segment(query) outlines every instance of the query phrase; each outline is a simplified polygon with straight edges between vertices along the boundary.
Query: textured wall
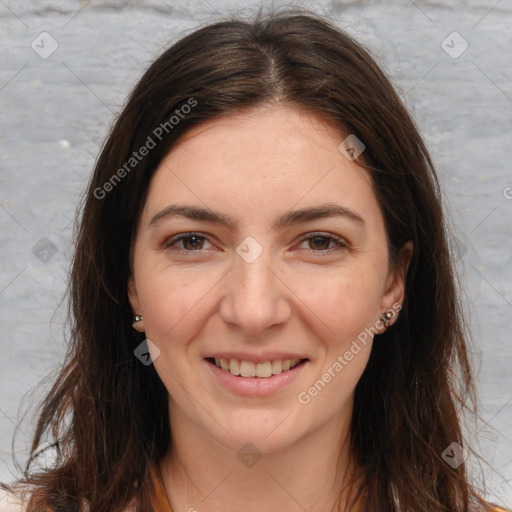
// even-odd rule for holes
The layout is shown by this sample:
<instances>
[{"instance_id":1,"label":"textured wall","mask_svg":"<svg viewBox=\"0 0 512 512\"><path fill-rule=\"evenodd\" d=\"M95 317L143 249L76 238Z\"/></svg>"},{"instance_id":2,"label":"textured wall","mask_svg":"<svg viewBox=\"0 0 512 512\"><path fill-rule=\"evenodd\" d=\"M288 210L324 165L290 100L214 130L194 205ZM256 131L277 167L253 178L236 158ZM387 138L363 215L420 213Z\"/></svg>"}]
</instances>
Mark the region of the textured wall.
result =
<instances>
[{"instance_id":1,"label":"textured wall","mask_svg":"<svg viewBox=\"0 0 512 512\"><path fill-rule=\"evenodd\" d=\"M58 367L64 355L63 321L65 309L62 304L71 249L72 221L79 196L83 190L108 127L137 78L160 50L200 23L216 20L242 5L250 13L260 4L230 0L178 1L15 1L1 0L0 4L1 44L0 91L1 134L0 145L0 322L3 327L0 343L0 480L11 479L11 439L16 425L20 425L16 450L22 453L32 430L30 417L21 418L26 406L42 397L49 384L40 380ZM467 295L467 305L474 333L474 348L481 402L482 421L475 427L481 449L491 466L485 468L489 493L512 504L512 350L511 339L512 279L512 180L511 165L512 89L511 85L512 5L507 0L353 2L325 1L301 4L329 15L343 28L368 45L395 82L425 136L436 163L451 216L454 236L452 240ZM473 431L471 444L479 448Z\"/></svg>"}]
</instances>

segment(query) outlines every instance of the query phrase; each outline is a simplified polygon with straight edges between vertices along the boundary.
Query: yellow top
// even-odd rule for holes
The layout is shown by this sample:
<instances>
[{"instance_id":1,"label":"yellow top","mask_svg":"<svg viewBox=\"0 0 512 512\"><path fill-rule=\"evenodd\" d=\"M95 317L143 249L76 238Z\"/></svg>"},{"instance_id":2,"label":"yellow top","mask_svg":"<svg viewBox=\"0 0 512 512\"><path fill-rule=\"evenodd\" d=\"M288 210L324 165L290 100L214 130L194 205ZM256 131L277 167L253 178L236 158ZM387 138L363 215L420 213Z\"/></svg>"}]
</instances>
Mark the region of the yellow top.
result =
<instances>
[{"instance_id":1,"label":"yellow top","mask_svg":"<svg viewBox=\"0 0 512 512\"><path fill-rule=\"evenodd\" d=\"M151 498L151 503L152 507L155 512L173 512L168 499L161 477L160 471L152 465L150 467L151 476L155 490L155 494Z\"/></svg>"}]
</instances>

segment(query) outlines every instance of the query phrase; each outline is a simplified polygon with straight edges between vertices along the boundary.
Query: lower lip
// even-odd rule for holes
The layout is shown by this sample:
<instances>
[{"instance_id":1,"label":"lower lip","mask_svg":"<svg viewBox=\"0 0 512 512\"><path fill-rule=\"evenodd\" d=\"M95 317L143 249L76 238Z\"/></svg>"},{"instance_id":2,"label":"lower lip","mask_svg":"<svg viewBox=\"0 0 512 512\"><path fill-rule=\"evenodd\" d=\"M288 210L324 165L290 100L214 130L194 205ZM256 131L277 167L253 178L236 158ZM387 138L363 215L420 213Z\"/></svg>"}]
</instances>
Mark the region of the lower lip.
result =
<instances>
[{"instance_id":1,"label":"lower lip","mask_svg":"<svg viewBox=\"0 0 512 512\"><path fill-rule=\"evenodd\" d=\"M293 368L267 378L236 376L227 371L221 369L209 361L204 360L214 375L221 383L226 388L236 394L248 397L260 397L271 396L285 387L296 379L306 365L308 361L303 361Z\"/></svg>"}]
</instances>

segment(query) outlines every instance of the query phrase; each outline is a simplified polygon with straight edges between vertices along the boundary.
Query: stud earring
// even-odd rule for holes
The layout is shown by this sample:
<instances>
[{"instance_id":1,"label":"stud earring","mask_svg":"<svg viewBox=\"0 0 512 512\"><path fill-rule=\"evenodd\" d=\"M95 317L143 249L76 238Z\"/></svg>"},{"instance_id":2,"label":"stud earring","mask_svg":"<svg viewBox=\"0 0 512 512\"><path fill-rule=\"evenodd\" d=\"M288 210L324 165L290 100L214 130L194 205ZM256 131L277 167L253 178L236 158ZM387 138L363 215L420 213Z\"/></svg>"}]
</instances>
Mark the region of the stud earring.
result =
<instances>
[{"instance_id":1,"label":"stud earring","mask_svg":"<svg viewBox=\"0 0 512 512\"><path fill-rule=\"evenodd\" d=\"M387 310L386 312L382 314L380 318L386 328L388 328L390 324L390 320L395 316L395 313L391 310Z\"/></svg>"},{"instance_id":2,"label":"stud earring","mask_svg":"<svg viewBox=\"0 0 512 512\"><path fill-rule=\"evenodd\" d=\"M133 317L132 324L133 326L133 324L138 322L142 320L143 318L142 316L138 315L134 315Z\"/></svg>"}]
</instances>

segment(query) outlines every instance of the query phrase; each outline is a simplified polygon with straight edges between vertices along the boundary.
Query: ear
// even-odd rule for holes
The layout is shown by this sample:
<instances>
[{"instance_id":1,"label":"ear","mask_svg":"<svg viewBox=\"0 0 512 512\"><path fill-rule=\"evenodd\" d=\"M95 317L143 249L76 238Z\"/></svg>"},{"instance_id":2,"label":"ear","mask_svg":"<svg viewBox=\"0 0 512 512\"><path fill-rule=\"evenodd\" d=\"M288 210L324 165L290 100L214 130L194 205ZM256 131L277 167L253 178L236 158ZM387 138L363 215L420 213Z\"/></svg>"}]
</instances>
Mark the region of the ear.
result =
<instances>
[{"instance_id":1,"label":"ear","mask_svg":"<svg viewBox=\"0 0 512 512\"><path fill-rule=\"evenodd\" d=\"M143 312L141 308L137 290L134 278L131 275L128 280L128 298L134 314L138 315L143 316ZM133 323L133 328L141 333L145 331L144 320L140 320L140 321Z\"/></svg>"},{"instance_id":2,"label":"ear","mask_svg":"<svg viewBox=\"0 0 512 512\"><path fill-rule=\"evenodd\" d=\"M405 295L405 287L407 271L412 258L414 247L412 241L407 241L400 250L397 259L395 266L391 268L387 276L386 287L381 304L381 313L391 310L394 314L389 323L391 326L397 319L398 313L403 303Z\"/></svg>"}]
</instances>

